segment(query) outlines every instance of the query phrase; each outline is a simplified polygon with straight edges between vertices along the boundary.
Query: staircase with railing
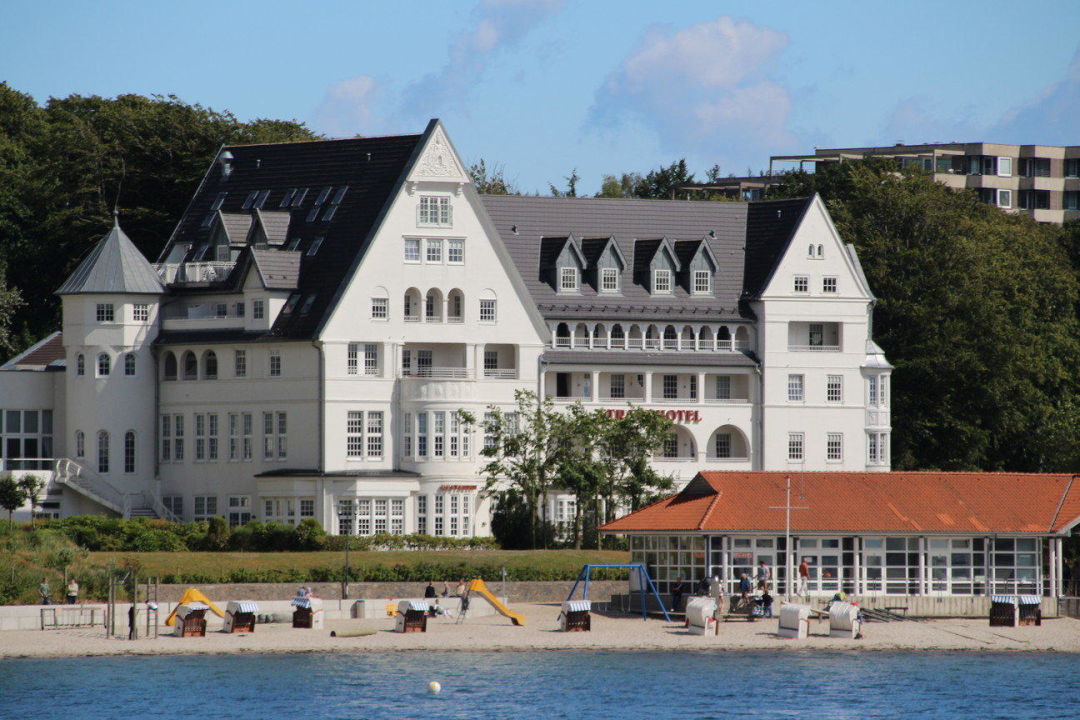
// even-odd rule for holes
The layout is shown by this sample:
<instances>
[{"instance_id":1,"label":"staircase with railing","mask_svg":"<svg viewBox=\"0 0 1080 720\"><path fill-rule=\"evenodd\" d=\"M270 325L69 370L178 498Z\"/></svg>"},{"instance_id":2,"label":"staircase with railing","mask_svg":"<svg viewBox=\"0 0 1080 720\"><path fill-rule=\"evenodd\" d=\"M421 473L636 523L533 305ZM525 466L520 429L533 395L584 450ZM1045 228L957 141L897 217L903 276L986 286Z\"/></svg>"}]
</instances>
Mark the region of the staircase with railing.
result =
<instances>
[{"instance_id":1,"label":"staircase with railing","mask_svg":"<svg viewBox=\"0 0 1080 720\"><path fill-rule=\"evenodd\" d=\"M119 514L125 519L136 517L163 518L177 523L180 519L166 507L157 495L140 492L124 492L80 463L69 458L60 458L55 461L53 480L58 484L72 489L98 504Z\"/></svg>"}]
</instances>

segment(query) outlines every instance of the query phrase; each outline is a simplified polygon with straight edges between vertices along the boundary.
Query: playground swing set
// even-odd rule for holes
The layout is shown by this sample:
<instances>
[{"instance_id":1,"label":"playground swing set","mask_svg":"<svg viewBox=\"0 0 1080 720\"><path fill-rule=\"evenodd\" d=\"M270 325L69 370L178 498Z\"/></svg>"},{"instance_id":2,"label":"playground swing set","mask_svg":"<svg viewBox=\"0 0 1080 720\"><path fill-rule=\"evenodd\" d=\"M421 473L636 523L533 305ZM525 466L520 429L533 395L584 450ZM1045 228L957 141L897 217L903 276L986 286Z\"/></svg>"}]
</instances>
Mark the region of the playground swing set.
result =
<instances>
[{"instance_id":1,"label":"playground swing set","mask_svg":"<svg viewBox=\"0 0 1080 720\"><path fill-rule=\"evenodd\" d=\"M672 622L664 603L651 578L645 565L638 563L636 564L590 564L584 565L573 585L566 599L567 602L572 601L579 585L583 586L581 600L588 600L588 594L592 570L613 568L622 569L631 569L631 595L634 590L634 573L637 573L637 589L640 594L640 606L643 620L648 620L647 596L650 595L655 598L666 621Z\"/></svg>"}]
</instances>

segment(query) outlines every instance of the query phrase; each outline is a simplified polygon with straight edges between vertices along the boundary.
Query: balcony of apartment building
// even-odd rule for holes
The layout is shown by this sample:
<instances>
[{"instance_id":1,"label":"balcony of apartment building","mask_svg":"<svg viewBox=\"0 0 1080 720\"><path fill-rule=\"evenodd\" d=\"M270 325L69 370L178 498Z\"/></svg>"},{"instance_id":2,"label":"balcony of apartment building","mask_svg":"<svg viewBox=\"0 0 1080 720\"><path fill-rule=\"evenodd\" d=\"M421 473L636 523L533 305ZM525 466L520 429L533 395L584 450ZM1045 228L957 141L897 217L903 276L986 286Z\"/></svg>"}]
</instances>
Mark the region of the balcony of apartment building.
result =
<instances>
[{"instance_id":1,"label":"balcony of apartment building","mask_svg":"<svg viewBox=\"0 0 1080 720\"><path fill-rule=\"evenodd\" d=\"M189 285L208 284L226 279L235 265L235 261L206 261L171 263L156 263L154 267L163 283L167 285Z\"/></svg>"},{"instance_id":2,"label":"balcony of apartment building","mask_svg":"<svg viewBox=\"0 0 1080 720\"><path fill-rule=\"evenodd\" d=\"M842 352L842 324L837 322L788 322L788 352Z\"/></svg>"},{"instance_id":3,"label":"balcony of apartment building","mask_svg":"<svg viewBox=\"0 0 1080 720\"><path fill-rule=\"evenodd\" d=\"M468 356L469 345L462 343L405 343L401 350L400 377L406 379L472 380L475 376L474 367Z\"/></svg>"},{"instance_id":4,"label":"balcony of apartment building","mask_svg":"<svg viewBox=\"0 0 1080 720\"><path fill-rule=\"evenodd\" d=\"M553 349L576 350L627 350L657 352L743 352L751 349L749 329L743 325L721 325L642 323L577 323L559 322L552 327L552 345Z\"/></svg>"},{"instance_id":5,"label":"balcony of apartment building","mask_svg":"<svg viewBox=\"0 0 1080 720\"><path fill-rule=\"evenodd\" d=\"M164 305L162 313L162 330L215 330L242 329L245 325L245 305L242 297L239 301L231 302L213 300L193 303L185 302Z\"/></svg>"},{"instance_id":6,"label":"balcony of apartment building","mask_svg":"<svg viewBox=\"0 0 1080 720\"><path fill-rule=\"evenodd\" d=\"M406 323L424 323L447 324L455 325L464 323L465 303L464 294L460 289L454 288L445 292L436 288L429 289L425 294L415 287L407 290L404 295L403 318Z\"/></svg>"},{"instance_id":7,"label":"balcony of apartment building","mask_svg":"<svg viewBox=\"0 0 1080 720\"><path fill-rule=\"evenodd\" d=\"M484 378L498 380L517 380L520 374L519 369L519 352L517 346L509 344L486 344L481 347L482 357L482 373Z\"/></svg>"},{"instance_id":8,"label":"balcony of apartment building","mask_svg":"<svg viewBox=\"0 0 1080 720\"><path fill-rule=\"evenodd\" d=\"M727 374L711 372L654 372L549 371L544 374L544 393L558 403L585 403L651 405L749 405L751 377L747 374Z\"/></svg>"}]
</instances>

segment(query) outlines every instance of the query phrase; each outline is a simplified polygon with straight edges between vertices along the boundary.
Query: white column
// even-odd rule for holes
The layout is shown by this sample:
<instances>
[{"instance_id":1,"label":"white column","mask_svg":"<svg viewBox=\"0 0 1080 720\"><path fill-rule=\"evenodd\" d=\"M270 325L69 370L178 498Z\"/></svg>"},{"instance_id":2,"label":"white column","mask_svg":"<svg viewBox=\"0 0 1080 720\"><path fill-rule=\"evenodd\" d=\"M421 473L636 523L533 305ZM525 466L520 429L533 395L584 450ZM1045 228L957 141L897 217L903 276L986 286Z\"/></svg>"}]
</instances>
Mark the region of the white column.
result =
<instances>
[{"instance_id":1,"label":"white column","mask_svg":"<svg viewBox=\"0 0 1080 720\"><path fill-rule=\"evenodd\" d=\"M861 562L862 546L862 538L857 536L853 538L854 560L853 570L854 572L854 591L857 596L861 596L864 591L864 586Z\"/></svg>"},{"instance_id":2,"label":"white column","mask_svg":"<svg viewBox=\"0 0 1080 720\"><path fill-rule=\"evenodd\" d=\"M599 377L600 373L596 370L591 372L590 402L595 403L598 401L599 393Z\"/></svg>"},{"instance_id":3,"label":"white column","mask_svg":"<svg viewBox=\"0 0 1080 720\"><path fill-rule=\"evenodd\" d=\"M1056 571L1057 561L1057 547L1056 538L1050 538L1048 541L1048 566L1044 574L1043 585L1049 587L1040 588L1040 590L1049 589L1049 597L1057 597L1057 575Z\"/></svg>"},{"instance_id":4,"label":"white column","mask_svg":"<svg viewBox=\"0 0 1080 720\"><path fill-rule=\"evenodd\" d=\"M925 537L918 537L919 557L919 594L924 595L928 594L929 589L927 563L926 562L926 556L928 544Z\"/></svg>"},{"instance_id":5,"label":"white column","mask_svg":"<svg viewBox=\"0 0 1080 720\"><path fill-rule=\"evenodd\" d=\"M478 377L477 372L477 347L483 347L473 344L466 344L464 349L466 373L467 377Z\"/></svg>"},{"instance_id":6,"label":"white column","mask_svg":"<svg viewBox=\"0 0 1080 720\"><path fill-rule=\"evenodd\" d=\"M704 404L705 394L706 396L705 387L705 382L706 376L704 372L699 372L697 375L697 404Z\"/></svg>"},{"instance_id":7,"label":"white column","mask_svg":"<svg viewBox=\"0 0 1080 720\"><path fill-rule=\"evenodd\" d=\"M644 381L645 385L644 389L645 403L650 403L653 401L652 382L652 373L647 371L644 374Z\"/></svg>"}]
</instances>

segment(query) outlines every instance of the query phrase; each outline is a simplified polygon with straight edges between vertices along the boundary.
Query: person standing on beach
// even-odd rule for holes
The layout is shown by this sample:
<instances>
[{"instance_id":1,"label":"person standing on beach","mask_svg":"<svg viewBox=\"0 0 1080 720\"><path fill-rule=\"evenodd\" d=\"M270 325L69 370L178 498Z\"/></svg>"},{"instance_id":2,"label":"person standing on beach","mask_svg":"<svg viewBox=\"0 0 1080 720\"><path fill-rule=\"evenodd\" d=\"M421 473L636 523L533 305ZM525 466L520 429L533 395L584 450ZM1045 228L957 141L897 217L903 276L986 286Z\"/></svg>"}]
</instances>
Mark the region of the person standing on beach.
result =
<instances>
[{"instance_id":1,"label":"person standing on beach","mask_svg":"<svg viewBox=\"0 0 1080 720\"><path fill-rule=\"evenodd\" d=\"M136 616L137 614L135 602L132 602L129 608L128 613L129 634L128 639L132 640L136 639Z\"/></svg>"},{"instance_id":2,"label":"person standing on beach","mask_svg":"<svg viewBox=\"0 0 1080 720\"><path fill-rule=\"evenodd\" d=\"M671 587L672 609L674 611L679 611L685 589L683 582L680 576Z\"/></svg>"},{"instance_id":3,"label":"person standing on beach","mask_svg":"<svg viewBox=\"0 0 1080 720\"><path fill-rule=\"evenodd\" d=\"M67 589L67 604L73 605L77 602L79 591L79 585L73 577L68 584Z\"/></svg>"},{"instance_id":4,"label":"person standing on beach","mask_svg":"<svg viewBox=\"0 0 1080 720\"><path fill-rule=\"evenodd\" d=\"M39 586L38 590L42 605L51 605L50 594L50 587L47 578L43 577L43 579Z\"/></svg>"},{"instance_id":5,"label":"person standing on beach","mask_svg":"<svg viewBox=\"0 0 1080 720\"><path fill-rule=\"evenodd\" d=\"M809 574L809 564L808 559L804 557L801 562L798 568L799 578L796 594L800 596L805 596L808 594Z\"/></svg>"}]
</instances>

